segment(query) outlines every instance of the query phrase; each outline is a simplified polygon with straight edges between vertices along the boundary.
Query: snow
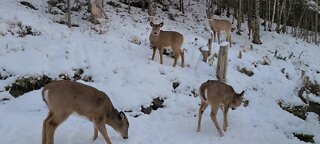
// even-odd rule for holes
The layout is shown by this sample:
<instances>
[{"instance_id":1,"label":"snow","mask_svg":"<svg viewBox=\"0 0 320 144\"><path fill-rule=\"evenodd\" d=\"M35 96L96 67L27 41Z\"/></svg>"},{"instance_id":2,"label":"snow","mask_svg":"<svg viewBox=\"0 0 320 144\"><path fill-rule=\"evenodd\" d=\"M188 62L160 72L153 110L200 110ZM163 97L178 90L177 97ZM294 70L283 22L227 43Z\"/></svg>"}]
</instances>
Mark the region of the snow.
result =
<instances>
[{"instance_id":1,"label":"snow","mask_svg":"<svg viewBox=\"0 0 320 144\"><path fill-rule=\"evenodd\" d=\"M114 8L106 4L105 10L109 19L102 22L101 26L95 26L75 15L71 18L81 27L74 27L70 29L63 25L53 22L65 17L61 15L53 15L46 13L46 1L29 1L40 10L35 11L18 4L18 0L4 0L0 5L0 74L14 74L6 80L0 80L0 99L10 97L10 101L0 101L0 144L9 144L41 143L42 123L48 112L47 108L41 97L41 90L32 91L14 99L6 92L2 92L4 87L14 82L16 78L32 75L40 75L44 74L57 78L60 73L72 74L74 68L83 68L86 75L92 76L94 82L81 82L95 87L107 93L115 106L120 110L133 110L126 113L130 123L129 140L124 140L112 128L108 127L108 133L113 143L136 144L156 144L160 143L173 144L216 143L224 144L231 143L261 144L278 143L299 144L303 142L293 136L294 132L299 133L312 134L316 143L320 143L320 125L315 114L309 113L306 122L280 108L277 102L282 101L288 104L297 105L304 103L297 96L296 89L299 85L300 74L302 69L312 80L320 81L320 67L319 46L307 43L287 35L261 31L263 45L252 45L253 49L249 48L252 40L248 40L246 25L241 25L244 31L241 37L232 32L233 45L228 51L228 64L227 83L233 86L236 92L245 91L245 98L251 103L246 107L242 106L228 114L229 126L224 137L220 137L210 118L210 110L205 111L202 122L202 129L200 133L196 132L197 120L200 98L192 96L192 91L197 90L201 83L209 79L215 79L216 59L212 66L202 62L199 47L207 48L207 42L210 35L209 23L205 20L204 3L191 1L190 6L186 6L186 17L171 8L171 13L177 13L176 21L169 20L164 12L158 9L155 19L156 23L164 21L163 30L174 30L184 34L185 61L188 66L184 68L180 68L181 62L179 58L177 68L172 67L173 61L170 57L164 56L164 65L160 64L158 51L154 61L150 60L152 52L149 46L149 35L151 28L147 20L147 13L133 7L130 15L123 7L118 9L119 13L114 12ZM69 144L105 143L103 138L100 134L96 142L92 142L93 131L92 124L88 121L75 116L72 116L56 130L55 143ZM15 24L20 22L24 25L31 26L34 31L41 32L40 36L32 36L18 37L16 33L12 35L8 30L17 31ZM158 97L165 98L164 107L154 111L149 116L140 112L141 106L149 106L153 99ZM254 72L253 76L249 77L241 73L236 69L244 67ZM172 90L172 84L175 80L181 83L176 90ZM213 53L218 53L219 47L218 43L213 43ZM222 112L219 111L217 119L222 127ZM133 38L140 40L140 45L132 43ZM269 65L260 64L266 59L270 61ZM284 67L289 79L281 71ZM239 51L242 51L242 59L238 58ZM286 56L286 60L278 59ZM293 56L289 58L292 52Z\"/></svg>"}]
</instances>

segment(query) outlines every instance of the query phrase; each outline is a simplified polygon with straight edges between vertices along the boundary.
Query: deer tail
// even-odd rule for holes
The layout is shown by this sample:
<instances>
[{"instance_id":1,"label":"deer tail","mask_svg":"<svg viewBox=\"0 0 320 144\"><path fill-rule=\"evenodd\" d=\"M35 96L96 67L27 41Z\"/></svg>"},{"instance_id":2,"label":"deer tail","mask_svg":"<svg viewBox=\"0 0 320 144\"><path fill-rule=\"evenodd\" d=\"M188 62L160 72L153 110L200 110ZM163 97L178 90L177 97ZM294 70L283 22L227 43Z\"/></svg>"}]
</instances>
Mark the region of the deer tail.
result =
<instances>
[{"instance_id":1,"label":"deer tail","mask_svg":"<svg viewBox=\"0 0 320 144\"><path fill-rule=\"evenodd\" d=\"M207 102L207 97L206 99L207 95L207 83L203 83L200 87L199 89L199 93L200 95L201 101L206 102Z\"/></svg>"}]
</instances>

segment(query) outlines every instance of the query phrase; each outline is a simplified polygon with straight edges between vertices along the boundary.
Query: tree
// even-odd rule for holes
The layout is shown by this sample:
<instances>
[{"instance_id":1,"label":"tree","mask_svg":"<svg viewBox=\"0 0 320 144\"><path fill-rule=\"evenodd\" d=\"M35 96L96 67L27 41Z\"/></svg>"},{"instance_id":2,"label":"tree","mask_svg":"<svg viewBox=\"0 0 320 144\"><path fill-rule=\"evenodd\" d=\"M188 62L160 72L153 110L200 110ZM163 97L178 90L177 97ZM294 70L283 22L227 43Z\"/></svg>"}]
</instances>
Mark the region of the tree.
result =
<instances>
[{"instance_id":1,"label":"tree","mask_svg":"<svg viewBox=\"0 0 320 144\"><path fill-rule=\"evenodd\" d=\"M283 24L280 30L284 33L286 32L286 25L289 19L291 11L292 5L293 2L290 0L289 1L289 7L287 13L287 15L283 18L285 19Z\"/></svg>"},{"instance_id":2,"label":"tree","mask_svg":"<svg viewBox=\"0 0 320 144\"><path fill-rule=\"evenodd\" d=\"M282 4L277 17L277 21L276 32L279 33L280 33L281 18L282 18L283 11L285 7L286 3L286 0L283 0Z\"/></svg>"},{"instance_id":3,"label":"tree","mask_svg":"<svg viewBox=\"0 0 320 144\"><path fill-rule=\"evenodd\" d=\"M71 28L71 17L70 4L70 0L67 0L67 4L68 16L68 27Z\"/></svg>"},{"instance_id":4,"label":"tree","mask_svg":"<svg viewBox=\"0 0 320 144\"><path fill-rule=\"evenodd\" d=\"M272 17L271 21L268 26L268 31L271 31L272 29L272 24L274 20L276 7L277 1L278 0L274 0L273 9Z\"/></svg>"},{"instance_id":5,"label":"tree","mask_svg":"<svg viewBox=\"0 0 320 144\"><path fill-rule=\"evenodd\" d=\"M146 11L145 10L146 5L145 7L146 4L146 0L142 0L142 11Z\"/></svg>"},{"instance_id":6,"label":"tree","mask_svg":"<svg viewBox=\"0 0 320 144\"><path fill-rule=\"evenodd\" d=\"M241 35L241 24L242 20L241 22L242 13L241 11L242 11L241 5L242 7L241 2L241 0L237 0L239 1L238 6L238 10L237 25L237 30L236 34Z\"/></svg>"},{"instance_id":7,"label":"tree","mask_svg":"<svg viewBox=\"0 0 320 144\"><path fill-rule=\"evenodd\" d=\"M184 12L184 0L179 0L180 6L180 12L181 10L183 14Z\"/></svg>"},{"instance_id":8,"label":"tree","mask_svg":"<svg viewBox=\"0 0 320 144\"><path fill-rule=\"evenodd\" d=\"M255 30L253 40L252 42L255 44L262 44L261 40L260 39L260 18L259 14L260 8L260 0L255 0Z\"/></svg>"},{"instance_id":9,"label":"tree","mask_svg":"<svg viewBox=\"0 0 320 144\"><path fill-rule=\"evenodd\" d=\"M155 14L154 11L153 5L153 1L151 0L149 0L148 6L148 10L149 20L151 22L153 22Z\"/></svg>"},{"instance_id":10,"label":"tree","mask_svg":"<svg viewBox=\"0 0 320 144\"><path fill-rule=\"evenodd\" d=\"M314 40L317 45L318 43L318 26L319 28L318 19L318 14L319 16L318 12L315 12L315 20L314 35ZM316 0L316 4L319 4L318 0Z\"/></svg>"}]
</instances>

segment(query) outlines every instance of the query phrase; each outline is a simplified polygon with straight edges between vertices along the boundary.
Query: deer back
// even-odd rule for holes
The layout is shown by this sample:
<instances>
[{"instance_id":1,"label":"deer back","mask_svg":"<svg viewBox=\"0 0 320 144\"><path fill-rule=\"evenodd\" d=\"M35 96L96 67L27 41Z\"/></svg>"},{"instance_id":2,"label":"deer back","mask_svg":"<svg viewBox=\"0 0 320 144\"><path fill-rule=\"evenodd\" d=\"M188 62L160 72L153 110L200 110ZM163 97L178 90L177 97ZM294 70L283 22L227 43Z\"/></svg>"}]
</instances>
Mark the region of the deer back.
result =
<instances>
[{"instance_id":1,"label":"deer back","mask_svg":"<svg viewBox=\"0 0 320 144\"><path fill-rule=\"evenodd\" d=\"M108 113L111 114L114 112L114 108L109 98L105 93L94 88L90 86L75 82L64 80L56 81L48 84L44 87L42 91L44 100L47 104L49 109L54 112L75 113L79 114L79 115L87 117L89 119L97 115L102 114L104 115Z\"/></svg>"},{"instance_id":2,"label":"deer back","mask_svg":"<svg viewBox=\"0 0 320 144\"><path fill-rule=\"evenodd\" d=\"M182 46L183 42L184 39L182 34L178 32L174 31L164 31L159 29L162 27L163 23L157 24L150 23L151 27L152 25L152 30L150 34L149 38L151 45L151 47L178 47L180 48Z\"/></svg>"},{"instance_id":3,"label":"deer back","mask_svg":"<svg viewBox=\"0 0 320 144\"><path fill-rule=\"evenodd\" d=\"M232 25L230 21L226 20L220 20L212 18L208 20L210 21L209 22L211 29L215 32L223 31L230 32L231 32Z\"/></svg>"},{"instance_id":4,"label":"deer back","mask_svg":"<svg viewBox=\"0 0 320 144\"><path fill-rule=\"evenodd\" d=\"M200 86L200 90L201 92L201 89L203 94L206 90L206 98L209 104L210 103L212 105L229 105L233 107L239 106L241 105L243 92L240 94L235 93L234 89L231 86L217 80L208 80L208 81L204 83Z\"/></svg>"}]
</instances>

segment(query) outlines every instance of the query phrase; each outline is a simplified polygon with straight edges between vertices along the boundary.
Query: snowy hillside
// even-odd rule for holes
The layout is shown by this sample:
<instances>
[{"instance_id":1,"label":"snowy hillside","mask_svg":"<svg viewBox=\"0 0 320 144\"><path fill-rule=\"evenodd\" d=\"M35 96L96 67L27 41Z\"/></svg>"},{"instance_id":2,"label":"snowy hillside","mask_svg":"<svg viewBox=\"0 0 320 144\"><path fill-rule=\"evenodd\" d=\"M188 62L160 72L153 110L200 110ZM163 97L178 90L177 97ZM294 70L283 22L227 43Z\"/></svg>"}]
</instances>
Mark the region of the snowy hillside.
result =
<instances>
[{"instance_id":1,"label":"snowy hillside","mask_svg":"<svg viewBox=\"0 0 320 144\"><path fill-rule=\"evenodd\" d=\"M310 44L283 34L261 31L263 45L252 45L247 35L246 24L242 25L244 31L241 36L232 33L233 45L229 50L228 60L227 83L233 86L236 92L245 91L245 99L249 101L248 106L243 105L228 114L229 126L224 137L220 137L210 118L210 109L206 110L203 116L201 133L196 132L200 99L196 93L201 83L209 79L215 79L216 60L212 67L201 61L202 57L198 47L207 47L207 42L210 35L209 26L206 18L204 2L191 1L185 7L186 11L185 15L174 9L169 10L175 17L175 21L169 20L167 12L163 12L158 7L155 23L164 22L163 30L173 30L184 34L185 62L188 66L184 68L180 68L181 62L179 58L177 68L172 67L173 59L164 55L164 65L160 64L158 51L155 61L150 60L153 51L149 48L149 36L151 28L147 20L147 12L143 12L137 8L133 7L130 15L125 8L128 7L122 3L120 9L106 4L104 9L109 18L97 26L82 18L86 16L84 7L79 13L74 12L72 16L73 23L80 26L70 29L65 25L56 22L65 19L64 15L54 15L46 13L47 7L46 1L36 1L29 0L38 10L34 10L20 4L18 0L3 0L0 4L0 77L7 77L0 79L0 144L41 144L42 123L47 115L48 110L41 96L41 89L28 92L17 98L12 97L5 89L21 77L45 75L58 80L60 74L73 75L75 69L84 69L84 75L92 76L92 82L78 81L95 87L107 93L117 109L125 111L130 123L129 134L129 139L123 140L117 132L108 127L108 133L113 143L134 144L231 144L235 143L242 144L291 144L306 143L296 138L293 133L299 133L313 135L314 142L320 144L320 130L319 115L309 112L305 120L299 118L281 108L279 102L289 105L305 105L298 96L298 91L302 84L301 71L313 81L320 82L320 47L314 44ZM75 116L72 116L57 129L55 137L55 144L70 144L105 143L103 138L100 134L96 142L92 142L93 131L92 124L88 121ZM164 100L164 107L153 111L149 115L141 112L141 107L149 107L153 100L159 97ZM239 71L244 68L253 72L251 77ZM312 94L306 95L311 99L320 102L319 97ZM219 50L219 44L213 43L213 51L217 54ZM222 111L218 112L218 121L222 127ZM31 26L31 32L26 34L20 32ZM173 81L181 84L174 90L172 86ZM242 58L238 59L239 51L242 51Z\"/></svg>"}]
</instances>

